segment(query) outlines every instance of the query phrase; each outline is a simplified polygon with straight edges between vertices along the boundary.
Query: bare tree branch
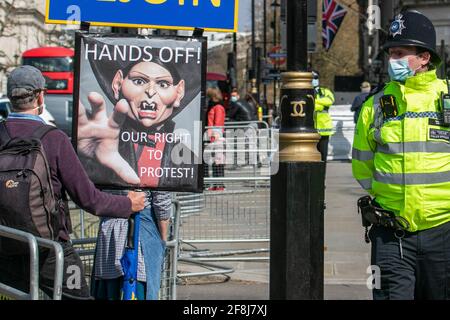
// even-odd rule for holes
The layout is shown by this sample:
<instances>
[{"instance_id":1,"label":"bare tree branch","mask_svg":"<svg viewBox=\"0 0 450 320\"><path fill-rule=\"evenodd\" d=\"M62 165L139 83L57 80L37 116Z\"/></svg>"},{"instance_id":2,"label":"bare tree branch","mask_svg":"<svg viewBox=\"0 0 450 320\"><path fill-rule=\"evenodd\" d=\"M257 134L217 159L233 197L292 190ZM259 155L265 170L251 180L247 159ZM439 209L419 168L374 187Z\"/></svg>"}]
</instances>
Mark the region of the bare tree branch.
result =
<instances>
[{"instance_id":1,"label":"bare tree branch","mask_svg":"<svg viewBox=\"0 0 450 320\"><path fill-rule=\"evenodd\" d=\"M18 24L18 20L17 15L19 9L17 5L17 0L4 0L0 2L0 38L11 38L17 36L17 33L15 32L15 28ZM8 56L5 51L0 49L0 71L5 71L14 66L15 66L15 61L12 61Z\"/></svg>"}]
</instances>

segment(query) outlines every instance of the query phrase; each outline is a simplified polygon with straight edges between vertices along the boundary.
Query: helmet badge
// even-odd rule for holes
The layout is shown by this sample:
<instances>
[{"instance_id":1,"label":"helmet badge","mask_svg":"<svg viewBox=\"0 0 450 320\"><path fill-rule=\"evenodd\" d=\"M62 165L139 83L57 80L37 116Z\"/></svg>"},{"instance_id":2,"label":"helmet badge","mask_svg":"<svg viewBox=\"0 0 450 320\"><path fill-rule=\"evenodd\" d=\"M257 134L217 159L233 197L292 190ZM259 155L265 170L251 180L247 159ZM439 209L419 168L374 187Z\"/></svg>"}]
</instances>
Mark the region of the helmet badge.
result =
<instances>
[{"instance_id":1,"label":"helmet badge","mask_svg":"<svg viewBox=\"0 0 450 320\"><path fill-rule=\"evenodd\" d=\"M390 28L390 32L392 35L392 37L395 37L397 35L401 35L403 30L407 28L405 27L404 22L406 21L402 20L403 16L402 14L398 14L395 18L395 19L391 24Z\"/></svg>"}]
</instances>

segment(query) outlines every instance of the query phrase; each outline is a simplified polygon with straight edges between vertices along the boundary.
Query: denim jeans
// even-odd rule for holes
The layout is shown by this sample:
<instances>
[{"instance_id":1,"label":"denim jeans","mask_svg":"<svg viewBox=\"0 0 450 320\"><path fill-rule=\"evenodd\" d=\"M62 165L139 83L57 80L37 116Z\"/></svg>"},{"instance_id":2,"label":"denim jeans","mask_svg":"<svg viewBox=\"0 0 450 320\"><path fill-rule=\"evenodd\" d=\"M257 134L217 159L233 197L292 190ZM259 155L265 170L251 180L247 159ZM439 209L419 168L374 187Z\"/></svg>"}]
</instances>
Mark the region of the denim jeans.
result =
<instances>
[{"instance_id":1,"label":"denim jeans","mask_svg":"<svg viewBox=\"0 0 450 320\"><path fill-rule=\"evenodd\" d=\"M165 242L161 238L156 217L151 207L151 206L141 211L140 230L140 240L144 258L146 274L147 289L146 294L146 300L157 300L160 287L161 275L164 259L166 246Z\"/></svg>"}]
</instances>

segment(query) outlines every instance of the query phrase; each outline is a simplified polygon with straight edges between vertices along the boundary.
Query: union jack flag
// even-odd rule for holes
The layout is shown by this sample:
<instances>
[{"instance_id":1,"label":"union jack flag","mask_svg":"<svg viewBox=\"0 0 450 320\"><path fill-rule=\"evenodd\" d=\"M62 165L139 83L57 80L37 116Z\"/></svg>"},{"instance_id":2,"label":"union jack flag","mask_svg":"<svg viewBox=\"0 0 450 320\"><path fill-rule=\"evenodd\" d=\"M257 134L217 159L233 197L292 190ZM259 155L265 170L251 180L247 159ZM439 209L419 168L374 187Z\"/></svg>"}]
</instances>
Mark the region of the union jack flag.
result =
<instances>
[{"instance_id":1,"label":"union jack flag","mask_svg":"<svg viewBox=\"0 0 450 320\"><path fill-rule=\"evenodd\" d=\"M322 30L323 46L327 51L331 46L333 41L344 18L347 12L348 11L334 0L323 0L322 7Z\"/></svg>"}]
</instances>

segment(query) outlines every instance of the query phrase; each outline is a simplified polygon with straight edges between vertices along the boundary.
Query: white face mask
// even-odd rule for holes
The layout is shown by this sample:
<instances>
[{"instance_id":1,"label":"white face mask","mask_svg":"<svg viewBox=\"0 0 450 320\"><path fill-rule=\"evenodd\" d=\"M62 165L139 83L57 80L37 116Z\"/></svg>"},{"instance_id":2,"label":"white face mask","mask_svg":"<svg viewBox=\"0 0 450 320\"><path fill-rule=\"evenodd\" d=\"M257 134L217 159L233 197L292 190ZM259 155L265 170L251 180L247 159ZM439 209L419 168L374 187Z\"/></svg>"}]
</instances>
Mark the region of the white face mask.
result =
<instances>
[{"instance_id":1,"label":"white face mask","mask_svg":"<svg viewBox=\"0 0 450 320\"><path fill-rule=\"evenodd\" d=\"M41 115L43 113L45 106L45 104L43 104L37 107L32 109L32 110L36 110L37 108L38 112L38 115Z\"/></svg>"},{"instance_id":2,"label":"white face mask","mask_svg":"<svg viewBox=\"0 0 450 320\"><path fill-rule=\"evenodd\" d=\"M388 72L391 80L404 82L407 78L414 76L416 72L420 67L415 70L411 69L409 65L409 63L408 58L394 59L391 58L389 61Z\"/></svg>"},{"instance_id":3,"label":"white face mask","mask_svg":"<svg viewBox=\"0 0 450 320\"><path fill-rule=\"evenodd\" d=\"M236 96L232 96L230 100L233 102L237 102L238 101L238 97Z\"/></svg>"},{"instance_id":4,"label":"white face mask","mask_svg":"<svg viewBox=\"0 0 450 320\"><path fill-rule=\"evenodd\" d=\"M314 88L319 86L319 79L313 79L312 82L312 84Z\"/></svg>"}]
</instances>

